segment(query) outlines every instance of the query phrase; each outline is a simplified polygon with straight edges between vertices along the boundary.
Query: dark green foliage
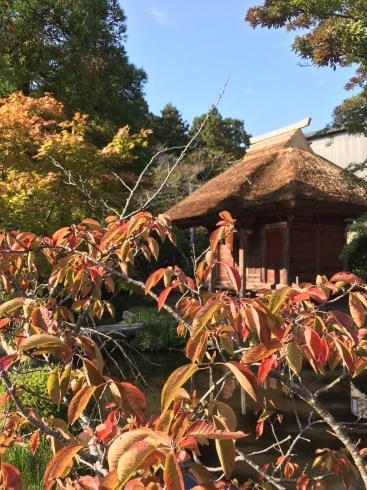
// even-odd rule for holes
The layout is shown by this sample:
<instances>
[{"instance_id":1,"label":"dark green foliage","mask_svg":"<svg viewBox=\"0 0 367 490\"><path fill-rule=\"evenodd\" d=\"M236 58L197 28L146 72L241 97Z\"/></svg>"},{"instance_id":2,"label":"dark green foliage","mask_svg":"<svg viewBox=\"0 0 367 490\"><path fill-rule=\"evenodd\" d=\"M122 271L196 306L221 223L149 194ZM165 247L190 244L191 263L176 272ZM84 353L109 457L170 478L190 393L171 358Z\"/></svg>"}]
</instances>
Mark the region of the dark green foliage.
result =
<instances>
[{"instance_id":1,"label":"dark green foliage","mask_svg":"<svg viewBox=\"0 0 367 490\"><path fill-rule=\"evenodd\" d=\"M196 139L196 143L197 147L210 150L213 152L221 153L228 159L239 159L244 156L246 147L249 145L249 137L244 128L244 121L233 118L223 118L216 107L210 114L204 127ZM193 120L189 133L193 137L202 124L207 114L203 114Z\"/></svg>"},{"instance_id":2,"label":"dark green foliage","mask_svg":"<svg viewBox=\"0 0 367 490\"><path fill-rule=\"evenodd\" d=\"M366 227L367 219L367 213L366 213L354 221L348 226L349 240L343 251L341 258L346 258L348 263L348 269L359 276L365 281L367 281L367 225Z\"/></svg>"},{"instance_id":3,"label":"dark green foliage","mask_svg":"<svg viewBox=\"0 0 367 490\"><path fill-rule=\"evenodd\" d=\"M47 379L50 371L47 367L37 366L31 366L25 363L21 370L16 373L11 374L11 381L16 384L21 393L23 404L41 415L42 417L46 417L50 415L57 417L65 417L67 410L65 406L61 405L58 408L50 399L47 392ZM0 383L0 393L5 392L5 386Z\"/></svg>"},{"instance_id":4,"label":"dark green foliage","mask_svg":"<svg viewBox=\"0 0 367 490\"><path fill-rule=\"evenodd\" d=\"M175 106L169 103L161 110L161 115L159 116L150 113L148 124L149 127L153 132L150 138L150 144L155 148L177 148L171 152L176 156L180 154L181 150L189 141L188 133L189 125L183 120L182 115Z\"/></svg>"},{"instance_id":5,"label":"dark green foliage","mask_svg":"<svg viewBox=\"0 0 367 490\"><path fill-rule=\"evenodd\" d=\"M131 342L131 346L141 352L154 351L159 351L165 349L178 349L183 348L185 344L185 340L177 334L176 328L169 319L162 319L160 320L151 320L146 321L146 328L138 332L135 338Z\"/></svg>"},{"instance_id":6,"label":"dark green foliage","mask_svg":"<svg viewBox=\"0 0 367 490\"><path fill-rule=\"evenodd\" d=\"M14 91L22 90L26 95L39 96L51 91L55 98L65 104L66 112L70 116L76 111L88 114L102 126L106 132L113 133L116 128L128 124L135 130L143 125L147 114L147 105L144 99L143 86L147 79L146 73L129 62L124 45L126 38L126 18L117 0L78 0L71 2L67 0L15 0L0 2L0 94L4 96Z\"/></svg>"},{"instance_id":7,"label":"dark green foliage","mask_svg":"<svg viewBox=\"0 0 367 490\"><path fill-rule=\"evenodd\" d=\"M363 92L346 100L334 110L333 126L340 127L346 127L349 133L362 133L367 135L366 115L367 77L367 0L319 0L315 1L303 0L265 0L262 4L250 8L246 15L246 19L252 27L258 27L277 28L286 26L287 30L300 30L301 34L296 37L292 47L295 52L304 60L317 66L328 66L334 69L339 66L343 67L357 64L356 74L346 86L346 90L361 87Z\"/></svg>"}]
</instances>

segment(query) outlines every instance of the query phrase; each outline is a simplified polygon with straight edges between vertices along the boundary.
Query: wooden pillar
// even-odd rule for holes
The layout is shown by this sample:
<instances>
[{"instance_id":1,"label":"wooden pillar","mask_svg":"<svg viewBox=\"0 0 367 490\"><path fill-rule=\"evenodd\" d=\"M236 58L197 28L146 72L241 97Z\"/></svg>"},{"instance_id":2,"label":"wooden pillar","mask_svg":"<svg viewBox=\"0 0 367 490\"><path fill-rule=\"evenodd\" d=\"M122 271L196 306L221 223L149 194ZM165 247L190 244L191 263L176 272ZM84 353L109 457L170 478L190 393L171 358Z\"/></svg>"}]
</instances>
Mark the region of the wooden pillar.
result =
<instances>
[{"instance_id":1,"label":"wooden pillar","mask_svg":"<svg viewBox=\"0 0 367 490\"><path fill-rule=\"evenodd\" d=\"M289 273L289 228L288 226L284 228L283 229L283 283L285 284L289 284L290 280Z\"/></svg>"},{"instance_id":2,"label":"wooden pillar","mask_svg":"<svg viewBox=\"0 0 367 490\"><path fill-rule=\"evenodd\" d=\"M260 278L261 282L265 284L267 281L266 257L267 255L267 231L265 228L261 230L261 273Z\"/></svg>"},{"instance_id":3,"label":"wooden pillar","mask_svg":"<svg viewBox=\"0 0 367 490\"><path fill-rule=\"evenodd\" d=\"M316 265L315 263L316 271L316 275L319 275L321 272L321 236L320 229L316 229L315 232L315 240L316 260Z\"/></svg>"},{"instance_id":4,"label":"wooden pillar","mask_svg":"<svg viewBox=\"0 0 367 490\"><path fill-rule=\"evenodd\" d=\"M239 273L241 278L242 284L240 292L240 297L245 297L246 293L246 247L245 230L244 228L240 228L239 233Z\"/></svg>"}]
</instances>

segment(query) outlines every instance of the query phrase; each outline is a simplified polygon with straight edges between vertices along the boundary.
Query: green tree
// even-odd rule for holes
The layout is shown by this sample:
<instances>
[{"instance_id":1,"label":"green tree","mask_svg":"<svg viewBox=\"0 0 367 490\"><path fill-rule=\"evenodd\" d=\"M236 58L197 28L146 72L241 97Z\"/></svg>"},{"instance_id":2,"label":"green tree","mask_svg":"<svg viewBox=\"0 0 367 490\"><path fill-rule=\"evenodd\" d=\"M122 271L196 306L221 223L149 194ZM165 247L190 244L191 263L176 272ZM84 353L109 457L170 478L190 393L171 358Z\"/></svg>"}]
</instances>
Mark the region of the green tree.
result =
<instances>
[{"instance_id":1,"label":"green tree","mask_svg":"<svg viewBox=\"0 0 367 490\"><path fill-rule=\"evenodd\" d=\"M64 104L67 117L72 117L75 112L80 111L99 121L110 138L117 128L128 124L135 130L144 124L147 114L147 105L144 98L143 87L147 77L145 72L129 62L124 45L126 38L126 18L117 0L30 0L10 0L1 2L0 9L0 95L5 96L20 89L26 95L43 96L47 91ZM106 135L101 145L106 143Z\"/></svg>"},{"instance_id":2,"label":"green tree","mask_svg":"<svg viewBox=\"0 0 367 490\"><path fill-rule=\"evenodd\" d=\"M333 116L333 125L338 127L345 126L349 133L363 134L367 135L367 127L366 123L367 113L367 1L343 0L265 0L263 4L252 7L247 11L246 20L253 27L279 28L284 26L289 30L300 29L303 33L295 38L292 48L302 59L317 66L328 66L334 69L338 66L344 67L354 64L358 65L356 74L346 86L347 90L358 86L362 89L360 93L345 100L335 110Z\"/></svg>"},{"instance_id":3,"label":"green tree","mask_svg":"<svg viewBox=\"0 0 367 490\"><path fill-rule=\"evenodd\" d=\"M176 148L171 152L175 155L179 155L182 148L189 142L188 132L189 126L182 116L178 109L173 104L169 103L161 110L161 115L150 114L148 122L148 126L153 131L149 139L151 144L156 148L166 147L167 148Z\"/></svg>"},{"instance_id":4,"label":"green tree","mask_svg":"<svg viewBox=\"0 0 367 490\"><path fill-rule=\"evenodd\" d=\"M197 147L223 153L227 158L238 159L244 156L246 147L249 145L249 137L244 128L244 121L234 118L223 118L216 107L210 114L206 123L202 130L196 139ZM193 119L189 133L192 137L196 133L205 120L206 113Z\"/></svg>"},{"instance_id":5,"label":"green tree","mask_svg":"<svg viewBox=\"0 0 367 490\"><path fill-rule=\"evenodd\" d=\"M244 128L244 121L233 118L223 118L215 107L208 115L204 114L194 119L188 131L186 125L177 109L169 105L162 111L162 117L155 120L160 123L156 132L159 137L160 144L167 147L185 144L193 137L192 145L185 156L175 168L170 177L157 197L155 203L154 212L162 212L175 204L204 182L222 171L239 159L243 157L249 142L249 137ZM175 164L178 153L174 151L160 155L154 168L152 177L155 182L154 193L159 187ZM168 137L170 125L175 129L173 138Z\"/></svg>"}]
</instances>

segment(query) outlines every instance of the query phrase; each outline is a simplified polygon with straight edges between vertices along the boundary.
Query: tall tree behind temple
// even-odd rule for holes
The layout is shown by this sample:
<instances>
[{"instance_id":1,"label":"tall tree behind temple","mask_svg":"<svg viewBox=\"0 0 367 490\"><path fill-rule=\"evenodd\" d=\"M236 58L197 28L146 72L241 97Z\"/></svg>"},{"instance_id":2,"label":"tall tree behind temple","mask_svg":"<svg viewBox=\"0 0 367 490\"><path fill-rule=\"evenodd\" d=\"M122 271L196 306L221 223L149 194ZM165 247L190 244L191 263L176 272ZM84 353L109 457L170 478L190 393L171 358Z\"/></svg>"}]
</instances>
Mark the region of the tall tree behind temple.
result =
<instances>
[{"instance_id":1,"label":"tall tree behind temple","mask_svg":"<svg viewBox=\"0 0 367 490\"><path fill-rule=\"evenodd\" d=\"M126 38L126 18L117 0L22 0L1 1L0 8L0 95L5 96L12 92L22 90L25 95L40 96L49 91L58 100L63 102L67 116L71 116L77 111L88 114L111 135L118 127L129 124L134 132L146 122L147 106L142 88L147 79L146 73L129 62L124 45Z\"/></svg>"},{"instance_id":2,"label":"tall tree behind temple","mask_svg":"<svg viewBox=\"0 0 367 490\"><path fill-rule=\"evenodd\" d=\"M180 154L182 148L188 143L189 139L188 133L189 127L188 123L183 119L182 115L176 107L173 104L169 103L161 110L161 115L159 116L152 114L149 117L148 126L154 131L150 137L150 144L156 148L176 148L171 152L176 155Z\"/></svg>"},{"instance_id":3,"label":"tall tree behind temple","mask_svg":"<svg viewBox=\"0 0 367 490\"><path fill-rule=\"evenodd\" d=\"M213 109L200 133L195 139L192 146L170 177L163 188L154 205L155 212L161 212L167 209L189 194L190 190L195 189L208 179L213 177L244 156L249 141L249 137L244 128L243 120L222 117L217 109ZM185 145L189 139L195 136L205 119L206 114L195 118L189 130L180 113L173 105L169 104L161 112L163 116L154 116L153 123L153 138L156 138L157 146L171 147ZM160 156L153 172L153 178L156 182L155 189L156 190L176 161L179 151L175 150Z\"/></svg>"}]
</instances>

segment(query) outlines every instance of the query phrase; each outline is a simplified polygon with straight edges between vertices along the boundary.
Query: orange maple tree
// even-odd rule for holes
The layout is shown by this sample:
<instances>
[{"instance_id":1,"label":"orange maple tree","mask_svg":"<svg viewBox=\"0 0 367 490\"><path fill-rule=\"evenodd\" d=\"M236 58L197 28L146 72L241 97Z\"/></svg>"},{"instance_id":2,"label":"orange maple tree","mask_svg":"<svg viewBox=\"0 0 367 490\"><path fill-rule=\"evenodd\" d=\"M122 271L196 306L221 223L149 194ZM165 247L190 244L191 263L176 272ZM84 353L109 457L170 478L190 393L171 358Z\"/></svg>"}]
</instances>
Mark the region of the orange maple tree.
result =
<instances>
[{"instance_id":1,"label":"orange maple tree","mask_svg":"<svg viewBox=\"0 0 367 490\"><path fill-rule=\"evenodd\" d=\"M93 214L94 217L101 218L115 209L120 209L125 202L129 188L138 178L134 154L134 147L146 145L149 131L143 130L137 134L130 134L128 126L121 128L109 144L99 149L94 142L97 138L99 129L95 122L89 120L87 115L78 113L69 121L66 116L63 105L48 94L39 98L27 97L20 93L15 93L0 101L0 226L4 228L23 230L31 229L36 233L49 234L54 230L69 223L80 221L83 217Z\"/></svg>"},{"instance_id":2,"label":"orange maple tree","mask_svg":"<svg viewBox=\"0 0 367 490\"><path fill-rule=\"evenodd\" d=\"M359 478L367 485L366 461L367 447L352 440L345 425L336 419L319 400L320 394L361 373L367 366L365 331L366 285L354 274L342 271L329 278L320 275L314 284L285 286L278 290L263 290L254 298L240 298L241 279L237 269L227 265L233 284L232 291L209 292L205 287L211 272L216 265L215 251L220 242L231 248L235 224L230 214L224 210L205 255L195 260L195 276L191 278L176 266L158 269L143 283L129 276L130 267L139 253L148 259L159 254L159 243L167 238L176 243L168 215L153 216L144 210L126 219L111 215L102 223L92 218L57 230L52 236L38 236L32 232L0 231L0 279L3 291L14 296L0 305L0 331L8 352L0 359L0 374L6 390L0 398L2 426L0 435L1 455L12 445L28 441L34 452L42 433L47 435L54 453L44 475L45 489L126 490L185 490L185 478L190 477L196 488L212 490L234 486L239 490L296 488L302 490L325 489L329 475L340 475L345 488L350 489L354 479ZM102 287L113 293L118 277L141 288L177 320L179 333L187 339L185 351L188 361L169 376L162 389L160 413L146 417L146 397L139 387L110 375L106 369L101 351L85 321L89 315L101 318L105 311L113 312L113 306L103 298ZM268 449L276 448L280 455L277 459L269 455L269 463L260 468L249 454L238 449L235 442L249 434L236 430L236 417L230 406L210 395L222 389L228 376L234 376L245 392L257 402L259 385L270 375L307 403L314 415L292 441L275 439ZM55 405L67 404L67 418L43 417L36 408L24 405L21 392L10 375L27 362L37 366L37 359L46 361L49 368L47 383L48 396ZM319 448L313 462L320 475L299 466L294 448L316 422L323 422L336 437L337 448ZM185 383L199 371L210 374L218 365L224 376L210 383L206 393L200 395L185 388ZM307 365L321 376L341 366L341 373L336 380L315 391L301 383ZM3 487L15 490L22 489L21 475L15 466L0 460L0 474ZM259 473L259 481L238 482L231 479L236 460L249 465ZM255 411L259 416L255 429L258 439L274 413L282 421L281 407L271 410L260 402ZM201 461L202 444L214 439L220 467L210 471ZM350 315L331 308L327 311L319 307L349 294ZM48 277L38 275L37 256L45 256L51 267ZM174 289L182 293L176 307L170 307L166 300ZM89 475L80 476L77 469L82 462L88 465ZM153 290L157 285L164 287L158 296ZM242 345L250 336L252 341L247 348ZM24 423L30 428L24 436Z\"/></svg>"}]
</instances>

